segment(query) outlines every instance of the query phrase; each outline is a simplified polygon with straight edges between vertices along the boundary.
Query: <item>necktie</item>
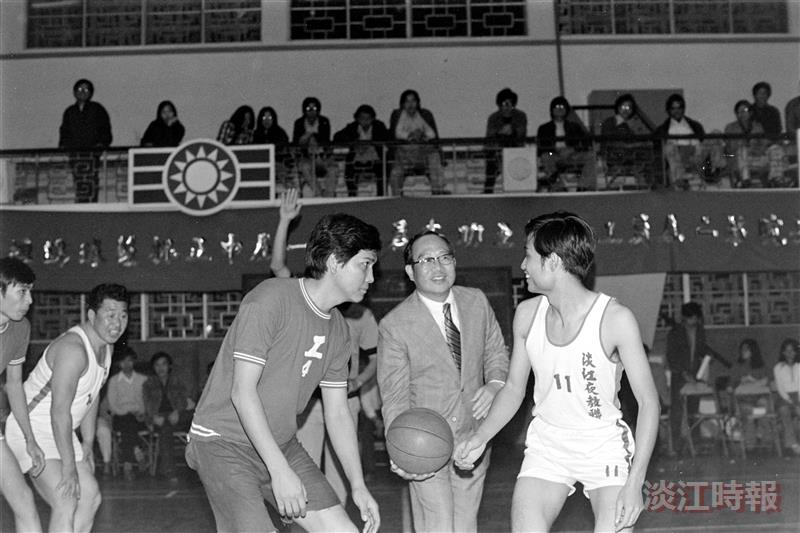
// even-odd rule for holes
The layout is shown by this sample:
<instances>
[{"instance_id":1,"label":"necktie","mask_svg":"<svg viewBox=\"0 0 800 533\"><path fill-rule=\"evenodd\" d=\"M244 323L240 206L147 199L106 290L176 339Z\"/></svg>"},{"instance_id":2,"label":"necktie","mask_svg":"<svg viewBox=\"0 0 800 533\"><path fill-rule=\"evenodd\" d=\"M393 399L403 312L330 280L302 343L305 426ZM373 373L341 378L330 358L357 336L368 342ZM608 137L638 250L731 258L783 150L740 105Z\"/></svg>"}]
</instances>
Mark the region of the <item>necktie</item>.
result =
<instances>
[{"instance_id":1,"label":"necktie","mask_svg":"<svg viewBox=\"0 0 800 533\"><path fill-rule=\"evenodd\" d=\"M451 313L451 307L449 303L445 303L443 307L444 315L444 320L446 336L446 340L457 368L460 372L461 366L461 345L460 332L453 321Z\"/></svg>"}]
</instances>

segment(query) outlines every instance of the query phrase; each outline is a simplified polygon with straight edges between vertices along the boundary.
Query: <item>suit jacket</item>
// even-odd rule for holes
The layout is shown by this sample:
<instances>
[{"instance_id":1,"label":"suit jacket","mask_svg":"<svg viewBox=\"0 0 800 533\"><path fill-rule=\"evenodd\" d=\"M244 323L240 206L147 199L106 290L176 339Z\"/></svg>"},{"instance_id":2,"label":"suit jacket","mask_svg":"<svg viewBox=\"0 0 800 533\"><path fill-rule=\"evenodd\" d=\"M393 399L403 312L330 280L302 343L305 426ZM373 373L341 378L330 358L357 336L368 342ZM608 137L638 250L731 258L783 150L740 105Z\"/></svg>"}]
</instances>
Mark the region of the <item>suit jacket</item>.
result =
<instances>
[{"instance_id":1,"label":"suit jacket","mask_svg":"<svg viewBox=\"0 0 800 533\"><path fill-rule=\"evenodd\" d=\"M677 324L668 332L667 343L667 352L666 354L669 367L673 374L673 380L678 379L682 380L682 373L686 372L693 375L697 372L706 350L705 332L702 326L698 326L695 338L694 357L694 361L690 361L690 346L686 328L681 324Z\"/></svg>"},{"instance_id":2,"label":"suit jacket","mask_svg":"<svg viewBox=\"0 0 800 533\"><path fill-rule=\"evenodd\" d=\"M571 120L564 120L564 131L566 145L577 150L584 150L588 149L589 142L585 139L587 134L582 125ZM556 124L552 120L539 126L537 133L537 151L539 155L546 152L555 150L556 140Z\"/></svg>"},{"instance_id":3,"label":"suit jacket","mask_svg":"<svg viewBox=\"0 0 800 533\"><path fill-rule=\"evenodd\" d=\"M416 291L397 306L380 321L379 330L377 377L383 402L384 426L389 427L394 418L410 407L425 407L437 411L447 420L457 440L464 437L479 425L472 415L472 398L480 387L492 380L506 381L508 369L508 354L501 330L486 296L478 289L454 286L453 290L460 326L462 354L462 367L459 375L444 336L427 308Z\"/></svg>"}]
</instances>

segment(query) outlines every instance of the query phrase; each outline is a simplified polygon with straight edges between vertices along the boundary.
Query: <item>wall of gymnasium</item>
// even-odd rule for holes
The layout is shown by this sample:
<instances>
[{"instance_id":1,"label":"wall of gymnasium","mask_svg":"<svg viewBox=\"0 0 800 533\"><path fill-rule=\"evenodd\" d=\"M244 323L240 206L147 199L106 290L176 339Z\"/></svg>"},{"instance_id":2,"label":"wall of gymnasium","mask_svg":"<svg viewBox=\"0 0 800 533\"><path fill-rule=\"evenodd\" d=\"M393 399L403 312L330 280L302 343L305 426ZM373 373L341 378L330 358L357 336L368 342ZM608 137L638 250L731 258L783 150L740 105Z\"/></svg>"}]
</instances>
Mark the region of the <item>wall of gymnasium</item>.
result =
<instances>
[{"instance_id":1,"label":"wall of gymnasium","mask_svg":"<svg viewBox=\"0 0 800 533\"><path fill-rule=\"evenodd\" d=\"M95 99L104 104L111 116L115 146L136 145L155 112L158 101L169 98L176 103L188 138L215 137L220 123L240 104L275 107L287 131L300 112L301 99L308 94L318 96L335 130L344 126L358 105L369 102L385 122L404 88L418 89L424 106L434 111L442 137L482 137L487 115L495 109L494 96L499 89L510 85L519 95L519 107L528 113L532 136L537 125L548 120L548 102L559 92L557 56L552 1L528 3L529 38L522 39L451 41L298 43L289 41L287 4L264 1L261 45L35 50L25 50L25 2L0 2L0 149L56 147L62 110L74 100L70 90L75 80L84 76L96 83ZM767 80L773 85L772 103L782 110L788 100L797 95L800 76L800 3L789 1L790 35L777 37L664 38L563 38L562 54L565 95L574 105L586 104L591 90L667 88L682 89L688 100L688 114L706 125L708 130L721 129L733 119L732 105L739 99L750 98L750 89L756 81Z\"/></svg>"}]
</instances>

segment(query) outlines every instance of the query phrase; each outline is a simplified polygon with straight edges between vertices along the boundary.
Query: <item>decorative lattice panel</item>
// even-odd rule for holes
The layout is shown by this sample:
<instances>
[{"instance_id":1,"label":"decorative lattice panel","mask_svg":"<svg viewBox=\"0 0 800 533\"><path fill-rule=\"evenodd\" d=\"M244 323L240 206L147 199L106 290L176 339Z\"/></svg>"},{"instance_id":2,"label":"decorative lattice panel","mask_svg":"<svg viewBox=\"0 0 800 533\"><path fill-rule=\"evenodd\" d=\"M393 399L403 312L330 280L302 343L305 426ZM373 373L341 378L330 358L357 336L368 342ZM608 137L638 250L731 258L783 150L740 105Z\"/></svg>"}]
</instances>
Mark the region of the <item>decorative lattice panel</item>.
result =
<instances>
[{"instance_id":1,"label":"decorative lattice panel","mask_svg":"<svg viewBox=\"0 0 800 533\"><path fill-rule=\"evenodd\" d=\"M134 46L141 43L142 5L141 0L88 0L86 4L87 8L86 19L86 46Z\"/></svg>"},{"instance_id":2,"label":"decorative lattice panel","mask_svg":"<svg viewBox=\"0 0 800 533\"><path fill-rule=\"evenodd\" d=\"M749 316L750 324L795 324L800 323L800 272L763 272L761 273L751 273L747 274L749 303Z\"/></svg>"},{"instance_id":3,"label":"decorative lattice panel","mask_svg":"<svg viewBox=\"0 0 800 533\"><path fill-rule=\"evenodd\" d=\"M208 320L208 338L223 338L237 313L241 302L242 296L242 292L221 292L219 293L208 293L207 298L208 302L207 306Z\"/></svg>"},{"instance_id":4,"label":"decorative lattice panel","mask_svg":"<svg viewBox=\"0 0 800 533\"><path fill-rule=\"evenodd\" d=\"M34 290L32 311L28 315L31 325L31 340L48 341L53 340L72 326L81 323L81 314L80 295L69 293L42 293Z\"/></svg>"},{"instance_id":5,"label":"decorative lattice panel","mask_svg":"<svg viewBox=\"0 0 800 533\"><path fill-rule=\"evenodd\" d=\"M614 0L614 11L615 33L620 34L670 34L670 15L669 2L651 0L647 2L632 0Z\"/></svg>"},{"instance_id":6,"label":"decorative lattice panel","mask_svg":"<svg viewBox=\"0 0 800 533\"><path fill-rule=\"evenodd\" d=\"M322 40L347 39L347 6L345 2L334 0L293 0L290 9L290 24L291 40Z\"/></svg>"},{"instance_id":7,"label":"decorative lattice panel","mask_svg":"<svg viewBox=\"0 0 800 533\"><path fill-rule=\"evenodd\" d=\"M202 338L204 326L203 307L203 293L155 293L149 295L148 308L148 338L169 339L177 339Z\"/></svg>"},{"instance_id":8,"label":"decorative lattice panel","mask_svg":"<svg viewBox=\"0 0 800 533\"><path fill-rule=\"evenodd\" d=\"M726 16L728 0L674 0L675 33L696 33L703 34L730 33L730 18Z\"/></svg>"},{"instance_id":9,"label":"decorative lattice panel","mask_svg":"<svg viewBox=\"0 0 800 533\"><path fill-rule=\"evenodd\" d=\"M398 39L407 37L407 14L405 0L351 0L349 13L350 19L350 39L386 39L393 38Z\"/></svg>"},{"instance_id":10,"label":"decorative lattice panel","mask_svg":"<svg viewBox=\"0 0 800 533\"><path fill-rule=\"evenodd\" d=\"M657 321L657 328L670 328L680 315L680 309L683 302L682 279L681 274L667 274L665 281L662 299L659 309L659 313Z\"/></svg>"}]
</instances>

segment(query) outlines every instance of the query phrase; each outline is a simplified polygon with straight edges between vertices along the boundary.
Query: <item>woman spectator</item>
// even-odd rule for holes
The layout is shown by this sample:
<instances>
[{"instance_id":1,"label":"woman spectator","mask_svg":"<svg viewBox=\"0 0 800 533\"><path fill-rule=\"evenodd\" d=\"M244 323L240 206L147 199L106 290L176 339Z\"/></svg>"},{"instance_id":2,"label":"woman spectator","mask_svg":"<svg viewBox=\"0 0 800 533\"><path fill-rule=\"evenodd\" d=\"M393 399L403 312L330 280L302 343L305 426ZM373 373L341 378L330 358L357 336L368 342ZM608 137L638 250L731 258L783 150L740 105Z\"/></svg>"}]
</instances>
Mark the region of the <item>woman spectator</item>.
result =
<instances>
[{"instance_id":1,"label":"woman spectator","mask_svg":"<svg viewBox=\"0 0 800 533\"><path fill-rule=\"evenodd\" d=\"M730 380L727 389L728 394L748 394L763 391L767 392L768 379L758 343L753 338L746 338L739 344L739 354L731 370ZM767 398L751 396L741 396L736 399L735 404L738 408L738 415L742 423L745 446L752 445L759 436L755 424L753 413L756 407L767 407Z\"/></svg>"},{"instance_id":2,"label":"woman spectator","mask_svg":"<svg viewBox=\"0 0 800 533\"><path fill-rule=\"evenodd\" d=\"M285 145L289 143L288 133L279 125L276 111L271 107L264 107L259 111L253 138L253 144L274 144L276 147Z\"/></svg>"},{"instance_id":3,"label":"woman spectator","mask_svg":"<svg viewBox=\"0 0 800 533\"><path fill-rule=\"evenodd\" d=\"M244 105L237 108L229 120L224 121L221 125L218 135L217 140L226 145L234 145L251 144L253 137L253 132L255 125L255 117L253 109L250 106Z\"/></svg>"},{"instance_id":4,"label":"woman spectator","mask_svg":"<svg viewBox=\"0 0 800 533\"><path fill-rule=\"evenodd\" d=\"M158 105L156 119L151 122L145 132L141 140L141 146L146 147L174 147L179 145L185 133L185 129L179 120L176 108L171 101L165 100Z\"/></svg>"},{"instance_id":5,"label":"woman spectator","mask_svg":"<svg viewBox=\"0 0 800 533\"><path fill-rule=\"evenodd\" d=\"M172 375L173 362L171 356L165 352L158 352L151 357L151 365L154 375L150 376L143 386L143 392L148 423L159 436L158 451L160 473L172 482L177 481L175 470L173 452L173 432L187 431L191 422L191 414L190 410L194 408L194 402L190 399L185 385L177 378Z\"/></svg>"},{"instance_id":6,"label":"woman spectator","mask_svg":"<svg viewBox=\"0 0 800 533\"><path fill-rule=\"evenodd\" d=\"M753 110L751 104L745 100L741 100L736 103L734 109L736 120L726 125L724 129L725 134L738 137L726 139L724 150L726 155L732 159L731 174L731 182L738 188L748 188L751 184L751 178L755 177L762 181L766 181L769 165L767 154L768 141L763 138L749 138L750 135L760 135L765 133L762 125L753 119Z\"/></svg>"},{"instance_id":7,"label":"woman spectator","mask_svg":"<svg viewBox=\"0 0 800 533\"><path fill-rule=\"evenodd\" d=\"M800 417L800 361L798 361L798 353L800 353L800 343L795 339L787 338L782 342L778 361L773 371L777 393L778 412L783 426L785 447L789 449L796 455L800 455L800 445L797 441L793 418Z\"/></svg>"}]
</instances>

